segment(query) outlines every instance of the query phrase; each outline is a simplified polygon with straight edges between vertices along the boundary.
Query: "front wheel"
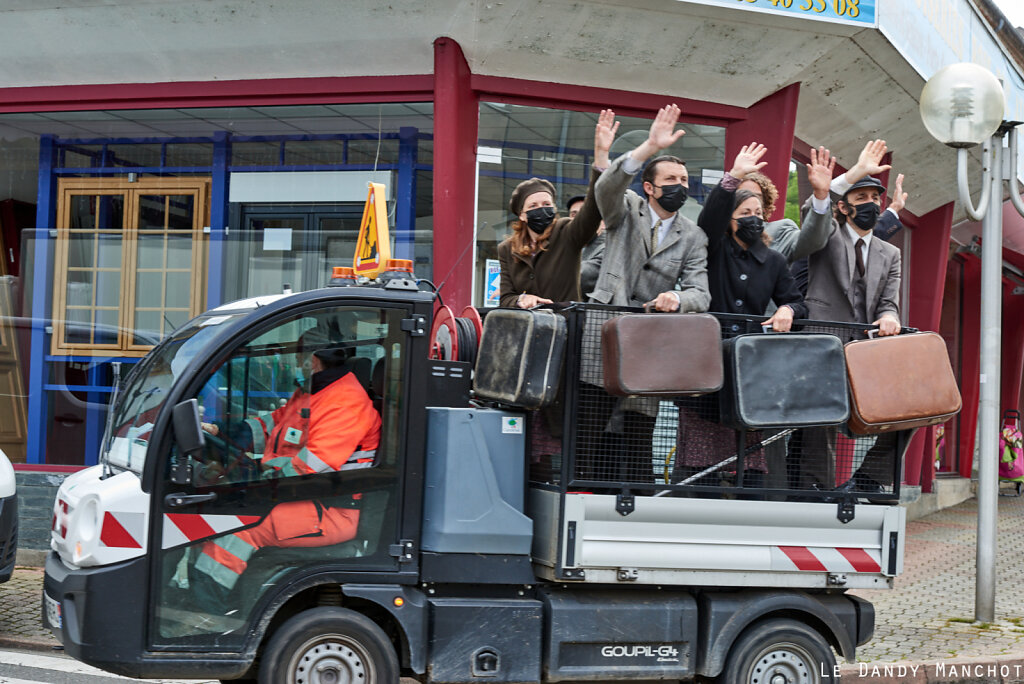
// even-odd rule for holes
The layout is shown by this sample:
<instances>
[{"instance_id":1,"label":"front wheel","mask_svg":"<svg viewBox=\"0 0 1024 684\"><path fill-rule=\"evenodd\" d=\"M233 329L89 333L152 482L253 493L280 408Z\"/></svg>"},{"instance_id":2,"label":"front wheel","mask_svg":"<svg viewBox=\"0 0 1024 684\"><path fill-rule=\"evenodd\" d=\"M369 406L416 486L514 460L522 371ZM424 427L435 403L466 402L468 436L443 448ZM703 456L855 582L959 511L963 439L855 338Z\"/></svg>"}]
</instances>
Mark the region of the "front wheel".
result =
<instances>
[{"instance_id":1,"label":"front wheel","mask_svg":"<svg viewBox=\"0 0 1024 684\"><path fill-rule=\"evenodd\" d=\"M272 636L260 664L259 684L393 684L399 681L399 665L392 643L380 627L363 615L347 609L332 607L320 607L303 612L289 619Z\"/></svg>"},{"instance_id":2,"label":"front wheel","mask_svg":"<svg viewBox=\"0 0 1024 684\"><path fill-rule=\"evenodd\" d=\"M722 673L717 680L722 684L821 684L838 682L838 677L834 676L836 661L830 646L819 632L803 623L790 619L778 618L763 621L747 629L733 645Z\"/></svg>"}]
</instances>

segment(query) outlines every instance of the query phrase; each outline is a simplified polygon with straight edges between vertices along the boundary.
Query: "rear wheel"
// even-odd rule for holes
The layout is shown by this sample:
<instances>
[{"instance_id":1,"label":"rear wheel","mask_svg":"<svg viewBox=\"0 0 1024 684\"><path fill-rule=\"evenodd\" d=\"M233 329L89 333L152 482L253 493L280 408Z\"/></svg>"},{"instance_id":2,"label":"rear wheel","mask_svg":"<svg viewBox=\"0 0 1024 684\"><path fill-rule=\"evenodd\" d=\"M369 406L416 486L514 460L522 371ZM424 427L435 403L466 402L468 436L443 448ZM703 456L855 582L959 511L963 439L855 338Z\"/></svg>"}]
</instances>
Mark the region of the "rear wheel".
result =
<instances>
[{"instance_id":1,"label":"rear wheel","mask_svg":"<svg viewBox=\"0 0 1024 684\"><path fill-rule=\"evenodd\" d=\"M817 631L805 624L792 619L778 618L763 621L747 629L731 648L723 671L717 681L723 684L821 684L838 682L838 677L833 676L836 660L829 644Z\"/></svg>"},{"instance_id":2,"label":"rear wheel","mask_svg":"<svg viewBox=\"0 0 1024 684\"><path fill-rule=\"evenodd\" d=\"M399 681L399 666L393 645L383 630L365 616L347 609L332 607L321 607L306 611L291 618L272 636L260 663L259 682L265 684L392 684Z\"/></svg>"}]
</instances>

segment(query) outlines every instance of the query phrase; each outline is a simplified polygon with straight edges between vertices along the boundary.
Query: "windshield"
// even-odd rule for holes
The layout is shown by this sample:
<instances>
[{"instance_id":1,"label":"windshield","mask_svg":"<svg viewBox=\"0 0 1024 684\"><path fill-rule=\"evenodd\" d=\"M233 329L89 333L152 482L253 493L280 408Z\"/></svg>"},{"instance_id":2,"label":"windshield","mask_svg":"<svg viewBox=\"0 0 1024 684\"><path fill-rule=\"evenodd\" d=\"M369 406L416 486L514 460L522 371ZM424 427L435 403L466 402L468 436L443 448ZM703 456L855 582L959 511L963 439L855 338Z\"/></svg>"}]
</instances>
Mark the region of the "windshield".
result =
<instances>
[{"instance_id":1,"label":"windshield","mask_svg":"<svg viewBox=\"0 0 1024 684\"><path fill-rule=\"evenodd\" d=\"M192 359L220 329L230 322L244 316L248 311L233 314L207 315L196 318L174 333L169 339L146 356L118 393L106 431L101 452L101 461L105 466L130 470L141 474L153 424L171 388Z\"/></svg>"}]
</instances>

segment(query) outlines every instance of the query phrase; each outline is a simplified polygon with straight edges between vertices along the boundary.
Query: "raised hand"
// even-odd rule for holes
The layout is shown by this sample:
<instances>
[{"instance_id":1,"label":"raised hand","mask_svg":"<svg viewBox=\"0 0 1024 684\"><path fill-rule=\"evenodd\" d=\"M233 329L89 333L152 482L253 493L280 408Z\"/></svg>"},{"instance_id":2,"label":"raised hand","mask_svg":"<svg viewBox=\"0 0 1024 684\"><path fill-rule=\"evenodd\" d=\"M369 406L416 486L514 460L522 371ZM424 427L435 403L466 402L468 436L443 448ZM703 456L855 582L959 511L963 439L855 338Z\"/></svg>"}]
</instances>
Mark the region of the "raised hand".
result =
<instances>
[{"instance_id":1,"label":"raised hand","mask_svg":"<svg viewBox=\"0 0 1024 684\"><path fill-rule=\"evenodd\" d=\"M891 195L889 206L889 208L898 213L905 207L905 204L909 194L903 191L903 186L904 174L898 174L895 183L894 189Z\"/></svg>"},{"instance_id":2,"label":"raised hand","mask_svg":"<svg viewBox=\"0 0 1024 684\"><path fill-rule=\"evenodd\" d=\"M601 110L595 130L594 143L594 165L601 169L605 169L610 165L609 152L620 124L615 118L615 113L611 109Z\"/></svg>"},{"instance_id":3,"label":"raised hand","mask_svg":"<svg viewBox=\"0 0 1024 684\"><path fill-rule=\"evenodd\" d=\"M810 153L810 163L806 164L808 179L815 197L820 200L827 198L836 163L836 158L831 156L830 151L823 147L817 149L811 148Z\"/></svg>"},{"instance_id":4,"label":"raised hand","mask_svg":"<svg viewBox=\"0 0 1024 684\"><path fill-rule=\"evenodd\" d=\"M658 149L665 149L672 146L676 142L686 133L682 130L674 130L680 115L680 108L673 103L660 109L650 127L648 141Z\"/></svg>"},{"instance_id":5,"label":"raised hand","mask_svg":"<svg viewBox=\"0 0 1024 684\"><path fill-rule=\"evenodd\" d=\"M768 150L763 144L753 142L741 148L734 161L733 168L729 171L730 175L739 180L743 180L747 175L758 171L762 168L767 165L767 162L758 162Z\"/></svg>"},{"instance_id":6,"label":"raised hand","mask_svg":"<svg viewBox=\"0 0 1024 684\"><path fill-rule=\"evenodd\" d=\"M867 176L875 176L890 169L892 165L882 165L881 161L887 151L887 146L885 140L877 139L868 142L860 153L857 163L846 174L847 182L853 183Z\"/></svg>"}]
</instances>

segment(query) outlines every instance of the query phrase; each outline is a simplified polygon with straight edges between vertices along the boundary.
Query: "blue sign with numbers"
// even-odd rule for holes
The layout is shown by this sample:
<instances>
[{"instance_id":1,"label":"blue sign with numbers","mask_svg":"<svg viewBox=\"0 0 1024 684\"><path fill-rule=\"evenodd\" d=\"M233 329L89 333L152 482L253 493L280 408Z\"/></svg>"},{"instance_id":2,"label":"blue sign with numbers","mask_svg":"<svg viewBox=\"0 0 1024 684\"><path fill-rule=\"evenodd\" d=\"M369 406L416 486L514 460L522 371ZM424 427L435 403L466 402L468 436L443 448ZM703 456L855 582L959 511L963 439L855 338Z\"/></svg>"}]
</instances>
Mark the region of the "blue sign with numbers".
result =
<instances>
[{"instance_id":1,"label":"blue sign with numbers","mask_svg":"<svg viewBox=\"0 0 1024 684\"><path fill-rule=\"evenodd\" d=\"M782 14L820 20L870 26L876 26L876 0L682 0L680 1L740 9L746 9L777 14Z\"/></svg>"}]
</instances>

